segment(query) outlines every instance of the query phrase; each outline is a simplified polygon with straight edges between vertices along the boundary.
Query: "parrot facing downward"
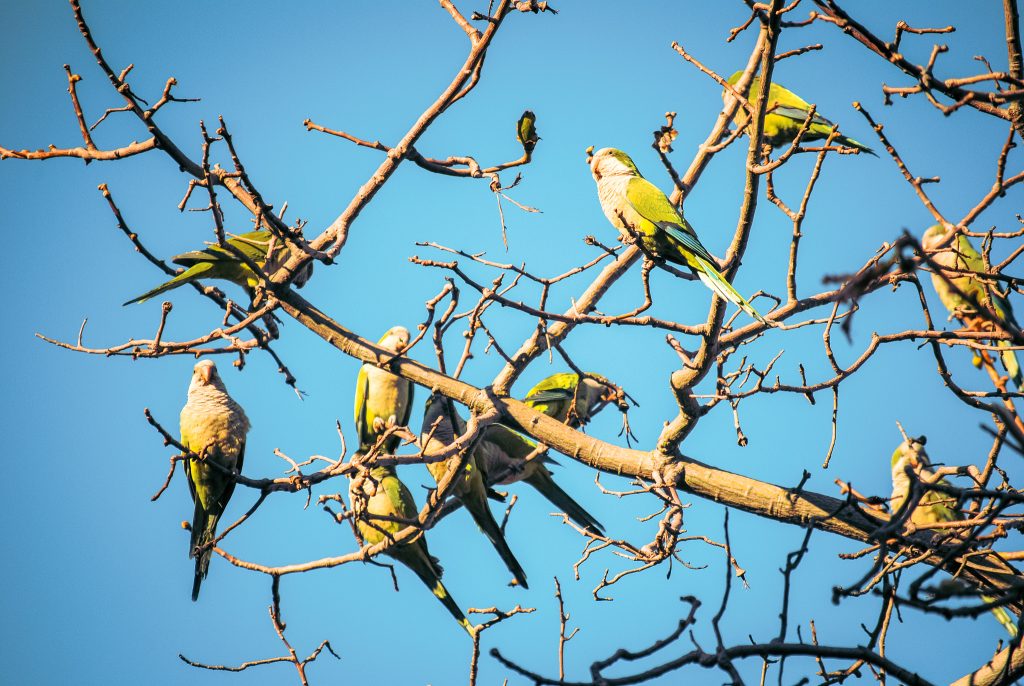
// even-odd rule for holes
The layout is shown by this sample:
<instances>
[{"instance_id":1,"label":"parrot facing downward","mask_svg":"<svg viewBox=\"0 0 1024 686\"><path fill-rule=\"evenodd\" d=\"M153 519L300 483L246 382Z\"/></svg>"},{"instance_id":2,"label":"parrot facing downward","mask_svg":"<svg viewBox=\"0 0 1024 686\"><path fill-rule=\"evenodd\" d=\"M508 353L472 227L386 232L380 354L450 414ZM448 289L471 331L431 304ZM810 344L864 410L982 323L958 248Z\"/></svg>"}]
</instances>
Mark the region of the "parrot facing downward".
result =
<instances>
[{"instance_id":1,"label":"parrot facing downward","mask_svg":"<svg viewBox=\"0 0 1024 686\"><path fill-rule=\"evenodd\" d=\"M195 505L191 534L189 558L196 558L192 597L193 601L197 600L202 580L206 577L212 553L209 549L197 555L195 550L216 538L216 526L236 486L230 471L241 472L244 456L246 437L250 424L242 408L229 396L213 362L209 360L202 360L195 365L188 391L188 399L180 415L181 442L187 449L201 457L183 462L191 496ZM223 468L219 470L213 463Z\"/></svg>"},{"instance_id":2,"label":"parrot facing downward","mask_svg":"<svg viewBox=\"0 0 1024 686\"><path fill-rule=\"evenodd\" d=\"M366 363L360 369L357 379L354 405L355 409L354 416L361 450L366 451L374 445L379 436L390 426L408 426L411 414L415 385L411 382L372 364ZM405 351L410 342L410 333L405 327L395 326L388 330L378 342L378 346L398 355ZM392 455L400 443L400 437L393 435L385 442L384 451Z\"/></svg>"},{"instance_id":3,"label":"parrot facing downward","mask_svg":"<svg viewBox=\"0 0 1024 686\"><path fill-rule=\"evenodd\" d=\"M397 518L411 522L416 519L418 513L415 501L408 489L398 478L393 467L373 467L367 477L358 477L350 482L349 491L350 501L356 516L357 526L361 536L368 544L376 545L407 527L405 523L386 518ZM441 581L443 570L437 559L430 555L425 536L421 535L386 548L385 553L406 566L416 574L468 634L473 638L475 629Z\"/></svg>"},{"instance_id":4,"label":"parrot facing downward","mask_svg":"<svg viewBox=\"0 0 1024 686\"><path fill-rule=\"evenodd\" d=\"M603 525L556 483L551 472L544 463L554 461L540 455L534 455L537 444L502 424L494 424L487 428L476 449L475 454L478 464L482 464L490 485L507 484L522 481L533 487L560 511L565 513L581 527L597 533L603 533Z\"/></svg>"},{"instance_id":5,"label":"parrot facing downward","mask_svg":"<svg viewBox=\"0 0 1024 686\"><path fill-rule=\"evenodd\" d=\"M662 259L687 267L709 288L724 299L737 305L748 314L764 324L771 326L735 289L717 269L715 259L702 244L693 229L660 189L642 176L631 158L620 149L604 148L594 154L590 161L592 174L597 184L598 195L603 212L624 239L638 241L645 252Z\"/></svg>"},{"instance_id":6,"label":"parrot facing downward","mask_svg":"<svg viewBox=\"0 0 1024 686\"><path fill-rule=\"evenodd\" d=\"M143 302L165 292L199 279L219 279L229 281L244 288L251 299L260 282L258 277L249 266L225 248L215 244L201 250L186 253L172 257L172 262L186 269L161 285L125 302L124 305ZM269 259L280 265L291 255L291 250L280 240L264 229L234 236L225 242L245 255L262 269ZM312 275L312 261L295 278L293 282L296 287L302 287Z\"/></svg>"},{"instance_id":7,"label":"parrot facing downward","mask_svg":"<svg viewBox=\"0 0 1024 686\"><path fill-rule=\"evenodd\" d=\"M763 140L774 148L792 143L805 121L810 108L809 104L801 98L779 84L772 82L769 89L763 128ZM827 139L835 125L816 112L807 131L802 138L803 142ZM876 153L869 147L851 138L838 134L833 140L842 145L854 148L877 157ZM747 125L749 117L745 107L739 106L733 120L737 127L741 129ZM760 90L760 77L754 77L750 86L748 98L754 97ZM729 85L736 85L744 72L739 70L728 79ZM727 89L723 89L723 100L732 93Z\"/></svg>"},{"instance_id":8,"label":"parrot facing downward","mask_svg":"<svg viewBox=\"0 0 1024 686\"><path fill-rule=\"evenodd\" d=\"M941 267L950 271L945 274L949 281L938 273L932 273L932 283L946 309L967 327L977 331L993 325L978 314L978 306L986 307L997 319L1014 327L1019 328L1008 300L997 291L995 285L988 285L976 276L961 272L972 272L981 275L987 271L982 257L974 247L967 236L959 234L954 241L939 252L932 254L931 258ZM1020 390L1024 387L1021 367L1014 351L1006 350L1000 353L1000 359L1014 385ZM938 223L925 231L921 246L927 251L933 251L948 235L948 229ZM1008 340L996 340L995 345L999 347L1010 347L1014 344ZM964 298L952 288L950 282L969 298Z\"/></svg>"},{"instance_id":9,"label":"parrot facing downward","mask_svg":"<svg viewBox=\"0 0 1024 686\"><path fill-rule=\"evenodd\" d=\"M579 374L568 372L554 374L546 378L530 389L523 401L527 405L534 409L571 426L576 427L586 424L607 404L612 403L617 405L621 411L626 412L628 408L621 389L604 377L597 374L587 373L581 383Z\"/></svg>"},{"instance_id":10,"label":"parrot facing downward","mask_svg":"<svg viewBox=\"0 0 1024 686\"><path fill-rule=\"evenodd\" d=\"M921 481L931 482L934 476L928 456L924 449L924 438L916 439L908 438L897 447L892 456L892 468L891 475L893 488L891 496L890 506L893 512L897 513L910 493L911 483L907 470L908 466ZM923 525L955 521L963 518L962 513L955 508L955 498L939 491L931 490L925 492L908 519L915 525ZM993 615L1013 638L1018 633L1016 620L1005 607L997 607L992 610ZM984 602L992 602L993 598L986 596L980 596ZM944 478L934 483L948 485Z\"/></svg>"},{"instance_id":11,"label":"parrot facing downward","mask_svg":"<svg viewBox=\"0 0 1024 686\"><path fill-rule=\"evenodd\" d=\"M463 504L481 531L489 540L519 585L528 588L525 572L507 544L504 535L489 506L485 466L477 459L475 450L468 457L454 487L454 494ZM425 455L435 455L445 450L465 428L445 398L436 394L427 399L421 430L421 443ZM449 464L458 461L459 457L457 453L447 460L425 464L438 484L447 475Z\"/></svg>"}]
</instances>

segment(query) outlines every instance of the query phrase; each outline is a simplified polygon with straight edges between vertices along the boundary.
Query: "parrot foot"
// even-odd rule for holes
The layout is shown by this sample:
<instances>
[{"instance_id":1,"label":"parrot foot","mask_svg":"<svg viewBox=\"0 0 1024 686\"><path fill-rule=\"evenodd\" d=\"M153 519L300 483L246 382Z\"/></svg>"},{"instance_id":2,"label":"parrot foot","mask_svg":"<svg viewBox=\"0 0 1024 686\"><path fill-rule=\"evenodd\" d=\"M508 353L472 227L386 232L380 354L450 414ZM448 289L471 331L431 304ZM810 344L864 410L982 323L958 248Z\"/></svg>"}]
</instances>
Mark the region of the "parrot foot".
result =
<instances>
[{"instance_id":1,"label":"parrot foot","mask_svg":"<svg viewBox=\"0 0 1024 686\"><path fill-rule=\"evenodd\" d=\"M388 428L393 427L397 425L397 417L394 415L390 415L387 420L386 425Z\"/></svg>"},{"instance_id":2,"label":"parrot foot","mask_svg":"<svg viewBox=\"0 0 1024 686\"><path fill-rule=\"evenodd\" d=\"M385 421L380 417L374 417L372 424L373 431L376 433L382 432L385 428Z\"/></svg>"}]
</instances>

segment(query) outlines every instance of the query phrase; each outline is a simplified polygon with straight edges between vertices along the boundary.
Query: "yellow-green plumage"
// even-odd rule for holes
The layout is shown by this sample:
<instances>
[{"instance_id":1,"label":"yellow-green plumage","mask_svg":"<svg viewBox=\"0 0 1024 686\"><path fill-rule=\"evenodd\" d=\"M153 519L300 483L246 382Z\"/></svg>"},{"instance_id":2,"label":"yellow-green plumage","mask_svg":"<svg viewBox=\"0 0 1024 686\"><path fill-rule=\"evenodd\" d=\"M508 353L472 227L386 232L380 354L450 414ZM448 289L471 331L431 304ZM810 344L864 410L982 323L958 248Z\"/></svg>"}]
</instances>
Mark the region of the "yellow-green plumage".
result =
<instances>
[{"instance_id":1,"label":"yellow-green plumage","mask_svg":"<svg viewBox=\"0 0 1024 686\"><path fill-rule=\"evenodd\" d=\"M589 373L583 379L581 384L579 374L569 372L552 374L530 389L523 401L528 406L551 417L575 427L585 424L607 403L617 402L618 389L603 376Z\"/></svg>"},{"instance_id":2,"label":"yellow-green plumage","mask_svg":"<svg viewBox=\"0 0 1024 686\"><path fill-rule=\"evenodd\" d=\"M212 361L204 360L195 365L188 393L188 400L180 415L181 444L203 459L183 462L189 487L195 506L190 539L189 558L196 558L192 595L193 601L197 600L202 581L207 576L212 550L206 550L196 556L196 548L215 540L217 524L236 486L230 471L241 472L244 456L246 435L250 425L242 408L228 395Z\"/></svg>"},{"instance_id":3,"label":"yellow-green plumage","mask_svg":"<svg viewBox=\"0 0 1024 686\"><path fill-rule=\"evenodd\" d=\"M161 285L125 302L124 305L143 302L162 293L199 279L213 279L226 280L241 286L251 298L259 282L259 278L248 265L227 249L215 244L202 250L185 253L172 258L172 262L187 269ZM290 250L280 239L276 239L267 230L259 230L234 236L225 242L246 256L262 269L269 259L281 264L290 254ZM312 263L309 263L300 275L292 282L299 287L305 284L312 272Z\"/></svg>"},{"instance_id":4,"label":"yellow-green plumage","mask_svg":"<svg viewBox=\"0 0 1024 686\"><path fill-rule=\"evenodd\" d=\"M945 478L935 481L929 458L925 451L923 439L908 439L901 443L893 453L891 475L893 488L890 501L890 507L894 513L899 512L911 491L911 478L907 473L908 467L922 482L949 485ZM910 514L909 521L918 526L959 520L963 518L962 514L955 506L955 499L951 496L935 490L927 490L921 497L914 511ZM992 610L992 614L1011 636L1016 636L1018 632L1016 620L1006 608L999 607ZM985 602L992 602L994 598L982 595L981 599Z\"/></svg>"},{"instance_id":5,"label":"yellow-green plumage","mask_svg":"<svg viewBox=\"0 0 1024 686\"><path fill-rule=\"evenodd\" d=\"M411 413L415 385L411 382L374 365L367 363L361 367L357 379L354 406L354 417L361 450L365 451L374 445L380 435L391 425L408 426ZM409 345L409 331L403 327L397 326L388 330L378 342L379 346L398 355ZM394 453L400 443L400 437L390 436L384 446L385 453Z\"/></svg>"},{"instance_id":6,"label":"yellow-green plumage","mask_svg":"<svg viewBox=\"0 0 1024 686\"><path fill-rule=\"evenodd\" d=\"M364 478L351 480L349 492L351 504L357 515L356 521L360 535L368 544L375 545L396 534L409 524L374 517L391 517L413 522L418 514L416 503L408 489L398 478L392 467L376 467ZM427 547L426 537L422 534L390 547L384 552L413 571L470 636L474 636L474 628L441 581L443 570L437 559L431 556Z\"/></svg>"},{"instance_id":7,"label":"yellow-green plumage","mask_svg":"<svg viewBox=\"0 0 1024 686\"><path fill-rule=\"evenodd\" d=\"M735 289L718 270L715 259L702 244L693 229L660 189L645 179L627 153L613 148L604 148L595 153L590 162L592 174L597 184L598 196L604 214L625 240L637 241L646 253L656 258L665 260L687 267L709 288L725 300L733 303L762 323L771 326Z\"/></svg>"},{"instance_id":8,"label":"yellow-green plumage","mask_svg":"<svg viewBox=\"0 0 1024 686\"><path fill-rule=\"evenodd\" d=\"M946 271L946 278L937 273L932 274L932 283L941 301L949 312L966 326L980 329L992 328L992 324L979 315L977 306L986 307L994 318L1015 328L1019 328L1009 301L997 291L998 283L993 281L986 283L982 277L987 271L982 256L974 247L967 236L959 234L951 244L932 254L931 258ZM1000 351L1000 359L1011 380L1018 389L1024 388L1024 378L1015 350ZM927 252L937 250L948 234L948 230L941 225L935 225L927 229L922 239L922 245ZM1010 348L1014 343L1007 340L995 340L995 346Z\"/></svg>"},{"instance_id":9,"label":"yellow-green plumage","mask_svg":"<svg viewBox=\"0 0 1024 686\"><path fill-rule=\"evenodd\" d=\"M457 478L452 492L460 501L495 549L519 585L528 589L526 574L508 545L499 525L490 509L485 469L486 465L479 461L475 449L467 458L461 474ZM442 396L436 394L427 399L421 431L421 441L424 454L428 456L440 454L456 439L456 426L459 434L463 433L464 427L447 400ZM458 461L460 457L456 454L443 461L426 463L427 468L437 483L442 481L453 464Z\"/></svg>"},{"instance_id":10,"label":"yellow-green plumage","mask_svg":"<svg viewBox=\"0 0 1024 686\"><path fill-rule=\"evenodd\" d=\"M763 128L763 140L775 149L792 143L807 118L810 107L809 103L779 84L774 82L770 83ZM815 112L808 130L801 139L805 141L828 139L835 124ZM871 148L851 138L837 133L834 142L877 156ZM743 129L747 124L749 115L746 109L740 105L737 109L733 120L737 127ZM752 100L760 91L760 77L754 77L746 97ZM732 75L728 81L729 85L736 85L744 72L738 71ZM729 95L729 90L723 90L723 99Z\"/></svg>"}]
</instances>

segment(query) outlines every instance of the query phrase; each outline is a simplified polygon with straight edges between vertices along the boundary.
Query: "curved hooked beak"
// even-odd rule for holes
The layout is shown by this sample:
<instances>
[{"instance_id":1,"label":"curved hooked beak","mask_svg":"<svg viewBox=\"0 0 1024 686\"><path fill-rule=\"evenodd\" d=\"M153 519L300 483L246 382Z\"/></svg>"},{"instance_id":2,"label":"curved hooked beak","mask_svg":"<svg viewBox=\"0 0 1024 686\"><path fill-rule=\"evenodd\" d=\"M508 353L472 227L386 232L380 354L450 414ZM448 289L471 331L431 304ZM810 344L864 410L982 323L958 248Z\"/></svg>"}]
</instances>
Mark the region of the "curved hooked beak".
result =
<instances>
[{"instance_id":1,"label":"curved hooked beak","mask_svg":"<svg viewBox=\"0 0 1024 686\"><path fill-rule=\"evenodd\" d=\"M401 353L405 351L408 347L408 342L400 340L396 343L395 350L396 353Z\"/></svg>"},{"instance_id":2,"label":"curved hooked beak","mask_svg":"<svg viewBox=\"0 0 1024 686\"><path fill-rule=\"evenodd\" d=\"M209 385L211 382L214 368L211 366L203 366L198 370L199 376L202 381L205 385Z\"/></svg>"}]
</instances>

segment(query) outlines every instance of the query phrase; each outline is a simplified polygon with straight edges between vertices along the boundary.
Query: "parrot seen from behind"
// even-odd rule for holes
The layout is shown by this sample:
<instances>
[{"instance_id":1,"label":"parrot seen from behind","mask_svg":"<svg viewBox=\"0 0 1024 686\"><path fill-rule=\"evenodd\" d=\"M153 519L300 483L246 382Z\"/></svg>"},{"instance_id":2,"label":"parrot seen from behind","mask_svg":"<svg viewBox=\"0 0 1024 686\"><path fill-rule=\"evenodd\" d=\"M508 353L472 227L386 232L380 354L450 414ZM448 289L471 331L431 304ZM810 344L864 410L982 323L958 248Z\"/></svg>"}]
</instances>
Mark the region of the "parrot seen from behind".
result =
<instances>
[{"instance_id":1,"label":"parrot seen from behind","mask_svg":"<svg viewBox=\"0 0 1024 686\"><path fill-rule=\"evenodd\" d=\"M192 595L192 600L197 601L202 581L207 575L212 550L208 549L196 555L197 548L215 539L217 524L236 486L231 472L241 473L245 449L246 437L250 424L243 409L229 396L212 360L203 360L195 364L188 392L188 399L180 414L181 444L201 458L183 462L190 493L195 504L188 557L196 559Z\"/></svg>"},{"instance_id":2,"label":"parrot seen from behind","mask_svg":"<svg viewBox=\"0 0 1024 686\"><path fill-rule=\"evenodd\" d=\"M519 585L528 588L525 572L507 544L504 535L489 506L488 489L484 465L478 461L474 450L467 458L461 475L457 476L453 492L469 513L481 531L489 540ZM445 450L465 428L464 424L457 428L456 424L461 418L453 418L454 408L450 408L448 399L435 393L426 402L421 431L421 442L423 453L428 456L437 454ZM447 474L449 465L459 459L458 453L444 461L427 463L426 467L439 484Z\"/></svg>"},{"instance_id":3,"label":"parrot seen from behind","mask_svg":"<svg viewBox=\"0 0 1024 686\"><path fill-rule=\"evenodd\" d=\"M792 143L806 119L811 106L800 97L774 81L770 84L763 128L763 140L775 149ZM835 125L830 121L815 112L810 125L801 140L810 141L827 139ZM841 145L854 148L877 157L876 153L869 147L851 138L838 134L833 140ZM733 121L740 130L747 125L749 115L746 109L740 105L737 109ZM752 81L748 93L744 95L749 99L755 97L760 88L760 77L755 76ZM737 71L728 80L729 85L735 85L741 78L743 71ZM728 89L723 89L723 100L731 94Z\"/></svg>"},{"instance_id":4,"label":"parrot seen from behind","mask_svg":"<svg viewBox=\"0 0 1024 686\"><path fill-rule=\"evenodd\" d=\"M590 160L591 171L597 185L598 195L603 212L624 239L638 241L644 251L655 257L687 267L709 288L722 298L733 303L763 324L771 326L735 289L718 270L716 260L701 243L693 229L659 188L643 177L630 157L622 151L614 148L603 148L595 153Z\"/></svg>"},{"instance_id":5,"label":"parrot seen from behind","mask_svg":"<svg viewBox=\"0 0 1024 686\"><path fill-rule=\"evenodd\" d=\"M185 253L172 258L172 262L186 269L161 285L125 302L124 305L143 302L165 292L199 279L217 279L230 281L243 288L252 300L261 280L247 264L223 247L213 244L204 249ZM261 229L232 237L226 242L245 255L261 268L265 267L269 259L276 264L282 264L290 256L291 251L282 240L272 235L269 231ZM293 281L294 286L301 288L312 275L312 261L303 268Z\"/></svg>"},{"instance_id":6,"label":"parrot seen from behind","mask_svg":"<svg viewBox=\"0 0 1024 686\"><path fill-rule=\"evenodd\" d=\"M924 439L907 438L897 447L891 458L892 469L891 474L893 488L890 503L891 510L895 513L899 511L905 499L909 496L911 487L911 478L907 473L907 467L923 481L930 482L934 475L930 461L924 447ZM916 525L923 525L955 521L963 518L962 514L955 506L955 497L935 490L929 490L924 493L913 512L910 514L909 521ZM993 615L1013 638L1018 634L1017 621L1005 607L997 607L992 610ZM993 598L984 595L980 598L985 602L992 602ZM936 483L949 485L945 479L939 479Z\"/></svg>"},{"instance_id":7,"label":"parrot seen from behind","mask_svg":"<svg viewBox=\"0 0 1024 686\"><path fill-rule=\"evenodd\" d=\"M997 291L994 284L987 285L982 279L967 272L983 275L987 272L982 256L974 247L967 236L959 234L951 244L929 256L941 267L950 271L946 273L948 280L936 272L932 274L932 283L946 309L965 326L973 330L991 329L993 325L978 314L978 306L986 307L995 318L1019 329L1009 301ZM1024 389L1024 379L1016 352L1012 350L1000 351L1000 359L1010 379L1018 390ZM938 223L926 230L922 240L922 247L929 252L936 250L939 244L948 236L949 229ZM995 340L995 346L1011 348L1014 342L1007 340ZM949 282L975 302L965 298L954 290Z\"/></svg>"}]
</instances>

